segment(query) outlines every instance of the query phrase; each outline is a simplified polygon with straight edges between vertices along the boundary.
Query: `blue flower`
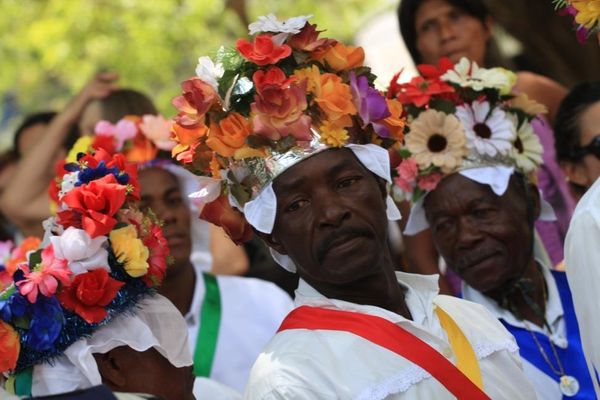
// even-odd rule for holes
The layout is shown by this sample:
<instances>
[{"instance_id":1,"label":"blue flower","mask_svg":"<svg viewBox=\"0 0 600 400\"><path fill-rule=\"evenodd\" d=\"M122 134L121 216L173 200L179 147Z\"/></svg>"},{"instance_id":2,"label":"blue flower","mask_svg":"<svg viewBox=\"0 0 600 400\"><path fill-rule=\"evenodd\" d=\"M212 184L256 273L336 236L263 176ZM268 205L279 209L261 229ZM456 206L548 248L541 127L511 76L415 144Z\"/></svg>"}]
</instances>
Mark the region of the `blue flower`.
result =
<instances>
[{"instance_id":1,"label":"blue flower","mask_svg":"<svg viewBox=\"0 0 600 400\"><path fill-rule=\"evenodd\" d=\"M52 348L55 342L59 336L64 323L64 316L62 308L58 300L54 297L49 298L39 294L37 302L32 305L32 317L27 337L27 345L37 351L43 351Z\"/></svg>"},{"instance_id":2,"label":"blue flower","mask_svg":"<svg viewBox=\"0 0 600 400\"><path fill-rule=\"evenodd\" d=\"M104 160L101 160L96 168L86 168L81 171L78 176L78 180L74 186L79 186L101 178L109 174L113 174L118 181L119 175L119 171L117 167L108 168Z\"/></svg>"},{"instance_id":3,"label":"blue flower","mask_svg":"<svg viewBox=\"0 0 600 400\"><path fill-rule=\"evenodd\" d=\"M10 323L13 318L19 318L25 316L30 310L30 304L28 300L17 291L11 295L8 299L4 301L0 301L0 318L6 322Z\"/></svg>"}]
</instances>

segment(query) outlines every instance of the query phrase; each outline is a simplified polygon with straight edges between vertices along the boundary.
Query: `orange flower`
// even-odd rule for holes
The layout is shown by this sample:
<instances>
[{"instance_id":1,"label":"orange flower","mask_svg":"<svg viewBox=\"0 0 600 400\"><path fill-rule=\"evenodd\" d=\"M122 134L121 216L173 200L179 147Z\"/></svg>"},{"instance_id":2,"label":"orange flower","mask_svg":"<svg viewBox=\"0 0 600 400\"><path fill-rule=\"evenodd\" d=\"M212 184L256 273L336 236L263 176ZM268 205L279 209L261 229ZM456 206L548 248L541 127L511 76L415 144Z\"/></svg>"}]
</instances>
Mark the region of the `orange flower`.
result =
<instances>
[{"instance_id":1,"label":"orange flower","mask_svg":"<svg viewBox=\"0 0 600 400\"><path fill-rule=\"evenodd\" d=\"M195 77L185 81L181 84L182 90L182 95L173 98L172 103L178 110L179 112L175 119L177 123L188 126L194 125L203 120L204 115L208 112L211 107L219 102L219 97L214 88L199 78Z\"/></svg>"},{"instance_id":2,"label":"orange flower","mask_svg":"<svg viewBox=\"0 0 600 400\"><path fill-rule=\"evenodd\" d=\"M191 162L191 156L193 155L193 151L200 143L200 139L206 135L208 131L208 127L204 123L191 126L183 126L175 122L172 127L172 139L177 143L172 150L172 156L177 158L177 160L187 163Z\"/></svg>"},{"instance_id":3,"label":"orange flower","mask_svg":"<svg viewBox=\"0 0 600 400\"><path fill-rule=\"evenodd\" d=\"M32 251L36 250L40 247L41 241L39 238L31 236L24 239L19 246L16 247L11 253L10 259L6 263L6 270L9 275L12 276L16 270L17 266L22 263L27 261L27 254Z\"/></svg>"},{"instance_id":4,"label":"orange flower","mask_svg":"<svg viewBox=\"0 0 600 400\"><path fill-rule=\"evenodd\" d=\"M398 100L394 99L386 99L386 102L391 115L383 120L377 122L382 124L387 127L390 132L390 137L395 140L400 142L403 140L404 134L405 120L402 116L403 110L403 106Z\"/></svg>"},{"instance_id":5,"label":"orange flower","mask_svg":"<svg viewBox=\"0 0 600 400\"><path fill-rule=\"evenodd\" d=\"M20 351L20 341L18 333L8 324L0 320L0 373L8 372L15 369Z\"/></svg>"},{"instance_id":6,"label":"orange flower","mask_svg":"<svg viewBox=\"0 0 600 400\"><path fill-rule=\"evenodd\" d=\"M319 52L313 56L316 60L324 63L336 71L343 71L355 68L363 65L365 55L362 47L345 46L345 45L339 42L320 55Z\"/></svg>"},{"instance_id":7,"label":"orange flower","mask_svg":"<svg viewBox=\"0 0 600 400\"><path fill-rule=\"evenodd\" d=\"M335 74L330 73L326 73L320 76L320 84L316 90L316 96L315 100L330 120L336 120L345 116L356 114L357 110L354 104L350 86L343 83L341 77Z\"/></svg>"},{"instance_id":8,"label":"orange flower","mask_svg":"<svg viewBox=\"0 0 600 400\"><path fill-rule=\"evenodd\" d=\"M158 152L158 148L139 131L133 139L131 146L128 150L124 152L125 157L128 162L137 163L141 163L153 160Z\"/></svg>"},{"instance_id":9,"label":"orange flower","mask_svg":"<svg viewBox=\"0 0 600 400\"><path fill-rule=\"evenodd\" d=\"M225 157L232 157L236 150L244 146L246 137L251 133L251 125L249 121L241 115L235 112L229 114L218 123L211 123L209 134L205 144L219 155Z\"/></svg>"}]
</instances>

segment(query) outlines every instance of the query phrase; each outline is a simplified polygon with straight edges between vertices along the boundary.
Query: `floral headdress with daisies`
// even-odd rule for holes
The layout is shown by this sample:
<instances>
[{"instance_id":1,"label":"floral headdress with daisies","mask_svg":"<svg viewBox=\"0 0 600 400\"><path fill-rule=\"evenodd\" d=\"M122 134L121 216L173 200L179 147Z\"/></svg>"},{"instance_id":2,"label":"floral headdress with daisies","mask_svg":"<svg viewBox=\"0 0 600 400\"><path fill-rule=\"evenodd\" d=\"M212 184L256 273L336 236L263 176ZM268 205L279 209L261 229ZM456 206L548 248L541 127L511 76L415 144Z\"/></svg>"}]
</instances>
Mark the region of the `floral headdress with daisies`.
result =
<instances>
[{"instance_id":1,"label":"floral headdress with daisies","mask_svg":"<svg viewBox=\"0 0 600 400\"><path fill-rule=\"evenodd\" d=\"M207 57L200 57L195 77L182 82L182 94L172 101L178 111L173 128L173 137L177 144L172 151L173 157L194 174L204 177L203 190L197 196L206 204L200 217L224 228L235 242L241 242L248 238L251 231L241 215L233 210L232 206L241 211L282 171L317 151L354 144L376 143L388 148L402 139L404 126L401 104L396 100L385 98L373 85L375 77L363 64L364 52L362 48L347 46L336 40L322 37L316 26L308 22L309 16L302 16L280 21L270 14L249 25L250 40L238 39L235 48L222 48L217 52L216 63Z\"/></svg>"},{"instance_id":2,"label":"floral headdress with daisies","mask_svg":"<svg viewBox=\"0 0 600 400\"><path fill-rule=\"evenodd\" d=\"M57 179L57 215L44 222L46 234L43 243L33 239L25 241L11 253L5 269L11 272L11 280L0 294L0 373L22 374L34 365L51 360L80 338L92 335L97 328L108 323L116 316L132 310L142 298L154 292L165 276L169 250L159 222L151 212L142 214L134 205L140 197L136 166L127 162L123 153L111 154L100 147L94 150L79 153L75 161L64 164L65 171Z\"/></svg>"},{"instance_id":3,"label":"floral headdress with daisies","mask_svg":"<svg viewBox=\"0 0 600 400\"><path fill-rule=\"evenodd\" d=\"M406 199L415 203L435 188L443 177L466 169L500 165L512 168L533 179L534 172L541 163L543 150L538 138L532 130L531 121L537 114L545 112L545 107L527 98L526 94L514 94L512 90L516 80L515 74L502 68L484 69L463 57L455 66L449 59L442 59L438 66L428 65L417 66L421 75L404 84L398 84L394 76L387 95L400 99L408 116L408 127L400 153L401 162L396 169L394 193L398 199Z\"/></svg>"},{"instance_id":4,"label":"floral headdress with daisies","mask_svg":"<svg viewBox=\"0 0 600 400\"><path fill-rule=\"evenodd\" d=\"M580 43L584 43L592 33L597 32L600 28L600 0L553 0L552 2L559 15L569 15L573 18L573 22L575 26L577 39Z\"/></svg>"}]
</instances>

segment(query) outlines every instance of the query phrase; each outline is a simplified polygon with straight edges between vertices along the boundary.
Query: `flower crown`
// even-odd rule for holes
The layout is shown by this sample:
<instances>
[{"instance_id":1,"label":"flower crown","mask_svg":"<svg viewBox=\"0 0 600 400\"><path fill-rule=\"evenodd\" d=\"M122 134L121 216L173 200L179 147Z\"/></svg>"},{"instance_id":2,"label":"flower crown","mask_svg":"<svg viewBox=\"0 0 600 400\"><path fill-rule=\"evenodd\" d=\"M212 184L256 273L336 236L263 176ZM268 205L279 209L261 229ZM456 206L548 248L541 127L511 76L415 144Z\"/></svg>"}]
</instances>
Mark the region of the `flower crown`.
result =
<instances>
[{"instance_id":1,"label":"flower crown","mask_svg":"<svg viewBox=\"0 0 600 400\"><path fill-rule=\"evenodd\" d=\"M408 115L408 131L404 139L404 143L399 153L401 161L396 170L394 193L396 197L416 202L426 193L434 190L443 177L458 171L475 167L501 165L510 166L528 176L532 174L542 162L543 149L531 126L531 121L537 114L545 112L545 107L527 98L525 94L511 94L516 78L515 74L502 68L484 69L463 57L456 66L448 59L442 59L438 66L418 65L421 75L404 84L396 83L398 75L393 78L387 94L401 100Z\"/></svg>"},{"instance_id":2,"label":"flower crown","mask_svg":"<svg viewBox=\"0 0 600 400\"><path fill-rule=\"evenodd\" d=\"M298 161L323 149L343 146L349 143L375 143L388 147L402 140L404 125L401 105L396 99L387 99L373 87L374 75L363 65L364 53L363 48L347 46L333 39L320 38L316 25L308 23L309 16L295 17L282 22L269 15L250 25L249 30L252 40L238 39L235 48L222 48L218 51L216 64L209 57L200 57L195 77L182 83L182 94L172 101L178 111L173 128L173 137L177 144L172 151L173 157L193 173L214 179L206 181L205 202L219 204L219 209L229 203L240 210L281 172ZM206 213L200 217L223 227L222 211ZM239 241L239 237L229 232L234 240Z\"/></svg>"},{"instance_id":3,"label":"flower crown","mask_svg":"<svg viewBox=\"0 0 600 400\"><path fill-rule=\"evenodd\" d=\"M57 215L44 222L46 233L43 248L35 239L26 240L13 252L6 268L12 272L11 283L0 293L0 371L17 373L59 355L69 346L83 336L89 336L100 326L107 324L116 316L131 309L146 295L154 292L164 278L169 250L159 222L152 213L142 214L133 203L140 198L135 165L127 163L123 154L112 155L100 147L96 152L79 153L76 162L65 164L63 173L57 178L58 190Z\"/></svg>"},{"instance_id":4,"label":"flower crown","mask_svg":"<svg viewBox=\"0 0 600 400\"><path fill-rule=\"evenodd\" d=\"M584 43L592 33L598 31L600 28L599 19L600 21L600 7L597 0L553 0L552 2L556 10L559 10L559 15L569 15L573 17L573 22L576 28L576 35L579 42Z\"/></svg>"}]
</instances>

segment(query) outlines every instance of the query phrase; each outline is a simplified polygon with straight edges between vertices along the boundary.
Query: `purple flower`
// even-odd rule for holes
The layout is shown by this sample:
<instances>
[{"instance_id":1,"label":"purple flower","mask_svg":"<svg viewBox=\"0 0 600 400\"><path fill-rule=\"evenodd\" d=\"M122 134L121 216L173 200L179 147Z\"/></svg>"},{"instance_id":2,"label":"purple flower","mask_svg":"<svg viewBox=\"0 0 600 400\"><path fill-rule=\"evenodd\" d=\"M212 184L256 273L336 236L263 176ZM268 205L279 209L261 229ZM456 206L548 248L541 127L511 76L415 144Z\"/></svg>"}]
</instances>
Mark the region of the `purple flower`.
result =
<instances>
[{"instance_id":1,"label":"purple flower","mask_svg":"<svg viewBox=\"0 0 600 400\"><path fill-rule=\"evenodd\" d=\"M363 128L367 126L370 123L384 119L390 116L391 114L388 109L385 99L377 90L369 86L369 82L365 76L356 76L355 72L351 72L349 77L350 79L350 85L355 105L363 122ZM389 131L387 133L389 137Z\"/></svg>"}]
</instances>

